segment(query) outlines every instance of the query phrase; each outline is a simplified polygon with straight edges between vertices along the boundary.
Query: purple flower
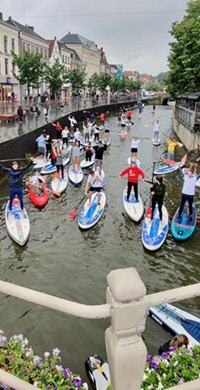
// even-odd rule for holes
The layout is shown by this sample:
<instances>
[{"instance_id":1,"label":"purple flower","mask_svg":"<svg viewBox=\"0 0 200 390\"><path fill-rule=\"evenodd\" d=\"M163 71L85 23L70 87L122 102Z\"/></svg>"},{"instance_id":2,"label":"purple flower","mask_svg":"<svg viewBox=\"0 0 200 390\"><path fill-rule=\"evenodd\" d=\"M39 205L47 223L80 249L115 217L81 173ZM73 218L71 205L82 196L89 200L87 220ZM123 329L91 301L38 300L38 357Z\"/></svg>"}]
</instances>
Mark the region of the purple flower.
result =
<instances>
[{"instance_id":1,"label":"purple flower","mask_svg":"<svg viewBox=\"0 0 200 390\"><path fill-rule=\"evenodd\" d=\"M15 357L14 353L12 356L11 354L8 358L8 360L11 360L15 358Z\"/></svg>"},{"instance_id":2,"label":"purple flower","mask_svg":"<svg viewBox=\"0 0 200 390\"><path fill-rule=\"evenodd\" d=\"M82 383L81 379L78 377L73 380L75 381L73 381L75 386L77 387L81 387Z\"/></svg>"},{"instance_id":3,"label":"purple flower","mask_svg":"<svg viewBox=\"0 0 200 390\"><path fill-rule=\"evenodd\" d=\"M70 371L67 367L67 369L63 369L63 372L64 376L68 378L69 376L70 378Z\"/></svg>"},{"instance_id":4,"label":"purple flower","mask_svg":"<svg viewBox=\"0 0 200 390\"><path fill-rule=\"evenodd\" d=\"M149 364L152 360L153 356L152 355L148 355L147 358L146 362L147 361Z\"/></svg>"},{"instance_id":5,"label":"purple flower","mask_svg":"<svg viewBox=\"0 0 200 390\"><path fill-rule=\"evenodd\" d=\"M161 355L161 357L165 359L167 356L168 358L169 352L167 350L165 353L164 351Z\"/></svg>"},{"instance_id":6,"label":"purple flower","mask_svg":"<svg viewBox=\"0 0 200 390\"><path fill-rule=\"evenodd\" d=\"M8 388L6 384L2 383L1 386L3 390L7 390Z\"/></svg>"},{"instance_id":7,"label":"purple flower","mask_svg":"<svg viewBox=\"0 0 200 390\"><path fill-rule=\"evenodd\" d=\"M28 372L27 369L24 369L22 373L23 376L26 376Z\"/></svg>"}]
</instances>

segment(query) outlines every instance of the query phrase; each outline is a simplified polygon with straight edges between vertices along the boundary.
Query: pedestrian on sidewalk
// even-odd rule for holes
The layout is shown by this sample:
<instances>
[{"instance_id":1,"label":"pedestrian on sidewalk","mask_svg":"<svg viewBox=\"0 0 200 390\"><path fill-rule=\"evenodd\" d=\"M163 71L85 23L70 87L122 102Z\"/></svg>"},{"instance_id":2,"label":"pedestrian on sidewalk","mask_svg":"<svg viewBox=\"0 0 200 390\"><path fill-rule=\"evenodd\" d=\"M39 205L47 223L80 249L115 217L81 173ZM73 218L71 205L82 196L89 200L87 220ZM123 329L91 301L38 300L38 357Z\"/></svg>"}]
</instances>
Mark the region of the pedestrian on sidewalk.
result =
<instances>
[{"instance_id":1,"label":"pedestrian on sidewalk","mask_svg":"<svg viewBox=\"0 0 200 390\"><path fill-rule=\"evenodd\" d=\"M23 116L23 110L21 106L19 106L17 111L18 117L18 121L19 119L20 124L22 124Z\"/></svg>"}]
</instances>

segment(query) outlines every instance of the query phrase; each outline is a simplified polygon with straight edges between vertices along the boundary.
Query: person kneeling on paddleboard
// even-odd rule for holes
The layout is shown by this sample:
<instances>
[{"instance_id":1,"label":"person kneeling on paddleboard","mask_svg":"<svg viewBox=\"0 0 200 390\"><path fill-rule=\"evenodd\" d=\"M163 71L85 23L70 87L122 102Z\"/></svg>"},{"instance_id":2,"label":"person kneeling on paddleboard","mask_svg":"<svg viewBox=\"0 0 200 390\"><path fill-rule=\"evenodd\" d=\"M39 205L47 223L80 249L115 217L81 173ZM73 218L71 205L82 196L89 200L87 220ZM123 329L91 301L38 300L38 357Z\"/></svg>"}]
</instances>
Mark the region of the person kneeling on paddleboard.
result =
<instances>
[{"instance_id":1,"label":"person kneeling on paddleboard","mask_svg":"<svg viewBox=\"0 0 200 390\"><path fill-rule=\"evenodd\" d=\"M131 166L126 169L120 173L119 178L120 178L125 175L128 174L128 180L127 187L128 185L127 195L127 201L129 201L129 199L132 187L133 185L135 194L136 202L138 202L138 177L141 176L142 176L143 181L145 176L143 171L138 168L135 161L131 161Z\"/></svg>"},{"instance_id":2,"label":"person kneeling on paddleboard","mask_svg":"<svg viewBox=\"0 0 200 390\"><path fill-rule=\"evenodd\" d=\"M91 197L93 192L98 192L98 205L100 205L100 199L101 195L100 194L102 187L102 178L99 173L98 171L90 170L90 173L88 177L85 189L85 195L87 195L89 189L89 206L91 202Z\"/></svg>"},{"instance_id":3,"label":"person kneeling on paddleboard","mask_svg":"<svg viewBox=\"0 0 200 390\"><path fill-rule=\"evenodd\" d=\"M14 161L11 168L4 167L4 166L0 164L0 168L7 173L9 178L10 198L10 203L9 207L10 209L10 213L12 213L12 204L15 197L16 196L17 196L20 202L20 206L23 214L24 203L23 205L23 195L22 191L23 185L23 179L22 181L23 173L32 165L34 158L30 156L30 160L31 160L28 164L21 168L18 167L18 165L17 161Z\"/></svg>"},{"instance_id":4,"label":"person kneeling on paddleboard","mask_svg":"<svg viewBox=\"0 0 200 390\"><path fill-rule=\"evenodd\" d=\"M154 185L150 188L150 192L152 196L152 208L151 219L153 219L154 210L155 210L156 203L158 203L159 214L160 216L160 221L162 221L162 208L165 192L165 186L163 183L163 178L157 176L155 180L155 181Z\"/></svg>"}]
</instances>

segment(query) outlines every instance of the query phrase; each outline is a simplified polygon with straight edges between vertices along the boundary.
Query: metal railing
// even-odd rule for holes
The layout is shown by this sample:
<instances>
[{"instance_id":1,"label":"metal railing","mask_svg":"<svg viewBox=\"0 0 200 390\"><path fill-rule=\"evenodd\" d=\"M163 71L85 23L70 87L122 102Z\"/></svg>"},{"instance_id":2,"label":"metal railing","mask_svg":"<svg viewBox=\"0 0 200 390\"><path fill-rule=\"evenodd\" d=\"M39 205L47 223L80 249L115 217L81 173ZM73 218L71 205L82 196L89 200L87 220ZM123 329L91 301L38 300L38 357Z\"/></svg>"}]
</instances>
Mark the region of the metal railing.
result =
<instances>
[{"instance_id":1,"label":"metal railing","mask_svg":"<svg viewBox=\"0 0 200 390\"><path fill-rule=\"evenodd\" d=\"M3 281L0 281L0 292L20 299L47 307L64 313L83 318L95 319L110 318L111 322L110 326L106 331L105 338L108 361L111 375L112 390L139 390L141 386L147 354L146 347L141 336L145 329L145 322L149 307L162 304L168 302L174 302L200 296L200 283L174 289L153 294L146 295L146 289L137 271L132 268L111 271L107 277L108 284L106 298L106 303L101 305L86 305L59 298L53 296ZM0 369L0 381L18 390L28 390L35 389L35 386L29 384ZM195 390L200 389L200 379L185 384L172 387L171 390Z\"/></svg>"}]
</instances>

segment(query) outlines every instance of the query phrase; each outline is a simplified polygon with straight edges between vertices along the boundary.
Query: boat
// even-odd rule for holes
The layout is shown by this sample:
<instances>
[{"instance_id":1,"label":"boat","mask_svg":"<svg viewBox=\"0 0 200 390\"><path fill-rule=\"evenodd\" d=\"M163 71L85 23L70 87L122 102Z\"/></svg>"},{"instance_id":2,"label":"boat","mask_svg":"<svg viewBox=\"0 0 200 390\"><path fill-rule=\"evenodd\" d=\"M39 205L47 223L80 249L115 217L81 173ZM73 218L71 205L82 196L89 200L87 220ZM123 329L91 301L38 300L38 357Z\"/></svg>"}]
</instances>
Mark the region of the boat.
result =
<instances>
[{"instance_id":1,"label":"boat","mask_svg":"<svg viewBox=\"0 0 200 390\"><path fill-rule=\"evenodd\" d=\"M5 210L5 219L7 231L9 235L15 242L21 246L25 245L29 237L30 233L30 224L29 220L28 215L25 208L23 210L24 214L22 216L22 211L20 206L20 202L18 198L13 199L12 208L12 215L10 215L10 206L9 208L10 201L8 201Z\"/></svg>"},{"instance_id":2,"label":"boat","mask_svg":"<svg viewBox=\"0 0 200 390\"><path fill-rule=\"evenodd\" d=\"M100 192L100 205L98 205L98 193L97 192L93 193L91 197L91 202L89 206L89 199L86 201L78 218L78 224L81 229L88 229L95 225L98 221L103 213L105 207L106 201L106 196L104 192Z\"/></svg>"},{"instance_id":3,"label":"boat","mask_svg":"<svg viewBox=\"0 0 200 390\"><path fill-rule=\"evenodd\" d=\"M173 335L179 334L183 334L187 336L189 340L190 345L200 345L200 320L198 317L194 316L189 313L174 306L170 304L165 304L155 307L149 307L149 315L164 328L168 331Z\"/></svg>"},{"instance_id":4,"label":"boat","mask_svg":"<svg viewBox=\"0 0 200 390\"><path fill-rule=\"evenodd\" d=\"M195 186L199 188L200 188L200 174L199 176L198 174L197 179ZM188 169L187 171L184 167L182 170L183 176L183 178L185 174L186 176L188 172Z\"/></svg>"},{"instance_id":5,"label":"boat","mask_svg":"<svg viewBox=\"0 0 200 390\"><path fill-rule=\"evenodd\" d=\"M95 355L89 357L85 362L85 367L87 375L91 385L94 390L107 390L108 386L110 383L110 375L108 363L107 363L99 356L95 354Z\"/></svg>"},{"instance_id":6,"label":"boat","mask_svg":"<svg viewBox=\"0 0 200 390\"><path fill-rule=\"evenodd\" d=\"M136 222L140 221L143 215L144 211L144 207L142 199L140 195L138 193L138 203L136 200L135 196L134 189L132 188L129 199L129 201L127 201L127 188L126 186L123 192L123 205L126 212L131 219Z\"/></svg>"},{"instance_id":7,"label":"boat","mask_svg":"<svg viewBox=\"0 0 200 390\"><path fill-rule=\"evenodd\" d=\"M141 167L141 163L139 159L136 159L136 164L139 169ZM131 164L131 158L130 156L127 160L128 166L132 165ZM135 160L134 157L133 160Z\"/></svg>"},{"instance_id":8,"label":"boat","mask_svg":"<svg viewBox=\"0 0 200 390\"><path fill-rule=\"evenodd\" d=\"M169 173L175 172L176 171L180 168L184 167L185 163L183 162L178 162L174 164L172 164L161 166L154 168L153 174L156 175L163 175Z\"/></svg>"},{"instance_id":9,"label":"boat","mask_svg":"<svg viewBox=\"0 0 200 390\"><path fill-rule=\"evenodd\" d=\"M151 251L154 251L160 248L163 244L166 238L168 231L168 213L166 208L163 204L162 209L163 217L161 222L160 220L158 207L157 203L154 212L153 218L151 221L151 208L148 209L146 213L145 219L143 223L142 230L142 242L145 248Z\"/></svg>"},{"instance_id":10,"label":"boat","mask_svg":"<svg viewBox=\"0 0 200 390\"><path fill-rule=\"evenodd\" d=\"M92 167L92 166L95 162L95 160L93 156L91 160L92 161L86 161L85 159L81 161L80 166L82 169L86 169Z\"/></svg>"},{"instance_id":11,"label":"boat","mask_svg":"<svg viewBox=\"0 0 200 390\"><path fill-rule=\"evenodd\" d=\"M54 177L52 180L51 185L52 191L56 193L56 192L60 193L64 192L67 187L68 181L68 174L66 170L64 170L64 177L62 180L62 174L60 170L59 177Z\"/></svg>"},{"instance_id":12,"label":"boat","mask_svg":"<svg viewBox=\"0 0 200 390\"><path fill-rule=\"evenodd\" d=\"M160 139L157 140L153 138L152 140L152 144L155 146L159 146L160 144Z\"/></svg>"},{"instance_id":13,"label":"boat","mask_svg":"<svg viewBox=\"0 0 200 390\"><path fill-rule=\"evenodd\" d=\"M184 206L182 214L180 220L178 217L179 211L179 207L177 210L172 220L171 225L171 232L174 238L178 240L185 240L189 238L194 232L196 227L197 214L195 205L193 203L192 208L192 216L188 215L188 206L187 202Z\"/></svg>"},{"instance_id":14,"label":"boat","mask_svg":"<svg viewBox=\"0 0 200 390\"><path fill-rule=\"evenodd\" d=\"M32 203L38 207L43 207L47 204L49 197L49 196L46 183L41 183L42 188L43 186L43 191L40 191L40 194L36 193L37 186L35 185L30 186L28 190L29 196L30 199Z\"/></svg>"},{"instance_id":15,"label":"boat","mask_svg":"<svg viewBox=\"0 0 200 390\"><path fill-rule=\"evenodd\" d=\"M56 165L52 165L50 164L52 163L48 164L42 168L41 169L41 174L51 174L57 172L57 168ZM70 158L63 158L63 166L65 166L70 162Z\"/></svg>"},{"instance_id":16,"label":"boat","mask_svg":"<svg viewBox=\"0 0 200 390\"><path fill-rule=\"evenodd\" d=\"M69 180L70 180L72 184L77 185L81 184L81 183L83 179L83 172L80 166L78 170L78 166L77 168L76 166L74 171L73 166L70 166L69 171Z\"/></svg>"}]
</instances>

